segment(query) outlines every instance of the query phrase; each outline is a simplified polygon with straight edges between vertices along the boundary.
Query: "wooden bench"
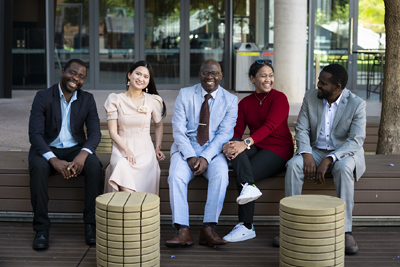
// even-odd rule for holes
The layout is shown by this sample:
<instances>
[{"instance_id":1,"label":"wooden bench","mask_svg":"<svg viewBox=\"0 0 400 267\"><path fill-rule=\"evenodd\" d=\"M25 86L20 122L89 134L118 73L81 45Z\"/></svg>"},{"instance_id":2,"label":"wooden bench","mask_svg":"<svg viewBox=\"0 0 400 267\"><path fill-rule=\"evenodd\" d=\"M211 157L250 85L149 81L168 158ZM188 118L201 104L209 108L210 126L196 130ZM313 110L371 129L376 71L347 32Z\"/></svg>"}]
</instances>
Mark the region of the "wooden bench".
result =
<instances>
[{"instance_id":1,"label":"wooden bench","mask_svg":"<svg viewBox=\"0 0 400 267\"><path fill-rule=\"evenodd\" d=\"M30 190L29 186L30 180L28 166L28 152L0 152L0 217L19 217L12 215L8 216L7 213L14 212L32 212L30 200ZM49 213L59 213L62 218L63 213L82 213L84 205L84 177L80 176L67 180L62 178L61 174L56 174L49 177L48 183L49 189ZM110 153L98 153L98 156L104 167L109 164ZM20 216L27 216L22 214Z\"/></svg>"},{"instance_id":2,"label":"wooden bench","mask_svg":"<svg viewBox=\"0 0 400 267\"><path fill-rule=\"evenodd\" d=\"M366 155L367 171L355 186L355 194L354 223L361 225L400 225L400 156ZM27 160L27 152L0 152L0 220L31 220L32 212L30 201L28 165ZM49 210L52 214L53 221L60 221L64 222L73 221L73 218L81 221L83 205L83 179L75 178L68 181L53 175L49 180ZM258 199L255 211L255 222L259 224L278 224L279 200L284 197L284 172L271 178L261 181L256 185L263 191L263 196ZM194 179L189 185L188 198L192 223L201 222L207 193L207 180L201 176ZM160 162L161 173L160 190L160 209L164 223L170 224L171 213L169 201L168 173L169 163L169 153L166 152L167 160ZM222 224L233 224L237 219L237 205L235 201L237 194L234 171L230 171L230 182L220 220ZM325 185L321 187L314 184L307 179L303 188L303 194L313 194L336 195L332 178L327 178ZM109 162L110 153L97 153L103 164ZM390 166L391 162L395 166Z\"/></svg>"},{"instance_id":3,"label":"wooden bench","mask_svg":"<svg viewBox=\"0 0 400 267\"><path fill-rule=\"evenodd\" d=\"M379 117L368 117L367 120L366 134L366 138L364 144L364 149L367 154L375 154L378 138L379 121ZM101 121L101 126L102 138L97 150L99 152L111 152L112 142L108 130L106 121ZM170 148L173 142L172 127L172 122L164 122L164 131L163 138L162 147L164 151L169 151ZM288 119L288 123L293 136L294 135L297 118L297 116L290 116ZM154 126L151 126L151 134L154 142ZM248 128L245 133L246 137L249 133Z\"/></svg>"}]
</instances>

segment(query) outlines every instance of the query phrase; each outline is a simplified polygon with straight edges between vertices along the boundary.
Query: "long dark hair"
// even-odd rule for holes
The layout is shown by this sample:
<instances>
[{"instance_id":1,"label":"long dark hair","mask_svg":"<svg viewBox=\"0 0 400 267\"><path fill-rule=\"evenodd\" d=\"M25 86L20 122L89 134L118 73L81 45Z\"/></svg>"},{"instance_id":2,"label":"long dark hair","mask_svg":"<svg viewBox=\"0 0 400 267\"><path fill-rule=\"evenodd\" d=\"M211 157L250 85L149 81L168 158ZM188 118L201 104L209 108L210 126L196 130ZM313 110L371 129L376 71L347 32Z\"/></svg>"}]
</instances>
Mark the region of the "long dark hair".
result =
<instances>
[{"instance_id":1,"label":"long dark hair","mask_svg":"<svg viewBox=\"0 0 400 267\"><path fill-rule=\"evenodd\" d=\"M126 85L129 81L128 74L131 74L136 68L141 67L139 66L145 67L148 69L150 76L149 83L147 87L148 91L149 94L158 95L160 95L159 94L156 88L156 83L155 85L153 70L150 64L150 63L147 62L142 60L143 61L138 61L132 65L126 76ZM162 117L164 118L166 115L166 106L163 100ZM127 89L128 91L129 87L127 84ZM145 89L142 90L145 91Z\"/></svg>"}]
</instances>

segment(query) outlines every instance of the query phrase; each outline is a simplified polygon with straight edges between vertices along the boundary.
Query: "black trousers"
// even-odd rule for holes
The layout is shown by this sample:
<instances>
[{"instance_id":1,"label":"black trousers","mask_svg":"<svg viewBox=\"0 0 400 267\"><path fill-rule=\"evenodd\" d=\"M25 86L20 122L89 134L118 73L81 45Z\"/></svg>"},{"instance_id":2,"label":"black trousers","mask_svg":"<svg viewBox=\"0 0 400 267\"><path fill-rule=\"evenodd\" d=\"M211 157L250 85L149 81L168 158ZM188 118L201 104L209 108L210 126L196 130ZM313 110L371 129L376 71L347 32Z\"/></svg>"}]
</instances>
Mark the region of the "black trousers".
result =
<instances>
[{"instance_id":1,"label":"black trousers","mask_svg":"<svg viewBox=\"0 0 400 267\"><path fill-rule=\"evenodd\" d=\"M34 231L47 230L50 228L50 220L48 216L48 203L49 199L48 192L48 176L57 172L48 161L37 153L29 162L30 184L31 202L34 213L33 226ZM86 159L83 170L81 174L85 177L85 197L84 222L87 223L95 224L95 198L103 192L102 166L99 160L95 154L90 154ZM74 147L63 149L51 148L58 159L65 160L71 162L81 151L81 146L74 146Z\"/></svg>"},{"instance_id":2,"label":"black trousers","mask_svg":"<svg viewBox=\"0 0 400 267\"><path fill-rule=\"evenodd\" d=\"M267 178L284 171L286 162L283 158L271 151L252 145L250 149L246 149L235 158L232 161L232 166L235 172L237 180L237 187L239 195L242 189L242 184L248 183L250 184L254 184L263 179ZM239 222L249 223L253 223L254 210L255 206L255 200L244 205L238 205L238 212ZM235 139L232 141L241 141L241 139Z\"/></svg>"}]
</instances>

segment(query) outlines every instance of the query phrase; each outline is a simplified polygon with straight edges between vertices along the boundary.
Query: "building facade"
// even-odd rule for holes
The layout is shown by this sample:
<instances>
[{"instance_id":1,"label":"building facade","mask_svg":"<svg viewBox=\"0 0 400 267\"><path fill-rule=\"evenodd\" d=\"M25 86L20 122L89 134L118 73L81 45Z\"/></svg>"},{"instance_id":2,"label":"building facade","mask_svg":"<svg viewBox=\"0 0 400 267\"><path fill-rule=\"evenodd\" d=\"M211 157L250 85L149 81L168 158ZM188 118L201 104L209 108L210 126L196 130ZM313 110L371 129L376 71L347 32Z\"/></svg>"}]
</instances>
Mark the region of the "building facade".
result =
<instances>
[{"instance_id":1,"label":"building facade","mask_svg":"<svg viewBox=\"0 0 400 267\"><path fill-rule=\"evenodd\" d=\"M358 42L358 8L359 0L175 0L0 0L3 14L0 24L0 37L4 36L0 51L0 77L9 78L0 85L0 97L11 97L11 91L19 89L43 89L59 80L62 67L70 58L80 58L88 65L88 75L83 88L90 90L122 90L126 81L126 73L134 61L146 60L153 66L156 83L159 89L177 89L197 83L200 64L206 59L214 59L221 64L224 75L221 85L228 89L234 89L234 76L241 75L245 80L248 73L235 73L235 47L242 42L255 43L258 49L267 49L275 54L273 59L279 85L287 90L302 90L300 94L289 101L301 102L301 96L307 88L315 88L316 74L324 65L335 62L345 65L351 75L349 86L355 89L365 87L365 73L359 70L359 50L385 48L381 36L371 34L370 40L376 38L377 44L360 46ZM289 68L292 64L297 71L295 80L290 85ZM367 39L365 44L372 44Z\"/></svg>"}]
</instances>

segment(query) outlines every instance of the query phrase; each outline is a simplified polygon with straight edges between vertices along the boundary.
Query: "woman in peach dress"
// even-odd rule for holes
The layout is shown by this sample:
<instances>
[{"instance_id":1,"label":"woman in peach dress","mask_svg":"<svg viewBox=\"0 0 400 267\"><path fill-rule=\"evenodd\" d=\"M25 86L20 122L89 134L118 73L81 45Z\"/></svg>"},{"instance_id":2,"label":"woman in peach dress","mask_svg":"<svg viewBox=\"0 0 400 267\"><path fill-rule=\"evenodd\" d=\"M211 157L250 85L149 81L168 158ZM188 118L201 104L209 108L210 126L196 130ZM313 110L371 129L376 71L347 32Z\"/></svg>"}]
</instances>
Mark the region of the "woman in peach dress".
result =
<instances>
[{"instance_id":1,"label":"woman in peach dress","mask_svg":"<svg viewBox=\"0 0 400 267\"><path fill-rule=\"evenodd\" d=\"M166 111L165 104L156 89L152 69L150 64L144 61L138 61L131 68L127 74L127 91L119 94L111 93L108 97L104 105L107 116L108 128L113 144L110 164L106 170L106 181L105 192L115 191L146 192L158 195L159 191L160 168L157 160L164 160L166 155L161 151L161 147L163 132L163 124L162 119L165 115ZM155 127L155 149L150 134L151 120L153 120Z\"/></svg>"}]
</instances>

